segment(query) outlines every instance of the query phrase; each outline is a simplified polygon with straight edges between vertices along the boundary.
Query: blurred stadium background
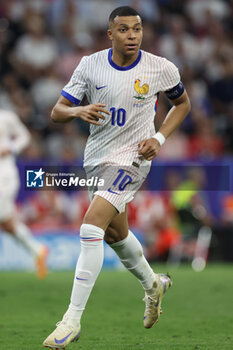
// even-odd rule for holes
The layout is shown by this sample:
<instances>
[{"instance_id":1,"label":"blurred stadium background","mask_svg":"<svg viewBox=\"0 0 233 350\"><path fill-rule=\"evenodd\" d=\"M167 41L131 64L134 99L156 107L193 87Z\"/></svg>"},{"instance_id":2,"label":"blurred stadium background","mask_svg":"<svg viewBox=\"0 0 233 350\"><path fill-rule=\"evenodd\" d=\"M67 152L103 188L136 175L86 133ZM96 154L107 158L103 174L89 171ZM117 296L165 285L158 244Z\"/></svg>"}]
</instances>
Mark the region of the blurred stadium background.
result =
<instances>
[{"instance_id":1,"label":"blurred stadium background","mask_svg":"<svg viewBox=\"0 0 233 350\"><path fill-rule=\"evenodd\" d=\"M201 225L208 226L213 232L208 255L210 261L233 261L233 192L232 188L233 140L233 0L145 0L141 1L101 0L7 0L0 0L0 108L15 111L30 131L32 138L30 146L18 159L22 185L17 201L18 214L40 240L50 247L49 265L51 269L70 269L74 267L79 250L78 230L89 201L86 192L40 191L24 191L24 165L48 164L52 161L58 164L81 164L85 145L88 135L88 125L79 121L61 125L50 122L50 113L62 89L82 57L111 46L106 36L107 20L110 12L117 6L129 5L138 9L144 19L144 37L142 49L167 58L177 65L192 103L192 111L179 129L167 140L154 164L160 171L158 175L152 171L146 183L129 207L129 224L143 242L148 259L152 261L172 260L176 254L175 261L192 259L195 248L193 243ZM4 233L0 237L0 270L32 269L33 262L31 257ZM168 101L161 94L155 125L159 126L170 106ZM118 266L118 262L111 249L106 247L105 266ZM198 165L197 171L186 171L187 164ZM208 187L210 177L212 182L216 174L216 181L212 187ZM155 191L153 186L159 182L157 175L163 180ZM176 249L183 241L182 253ZM205 179L198 183L204 170ZM224 167L228 169L228 176L224 176ZM184 188L189 195L184 197ZM190 182L198 186L190 187Z\"/></svg>"}]
</instances>

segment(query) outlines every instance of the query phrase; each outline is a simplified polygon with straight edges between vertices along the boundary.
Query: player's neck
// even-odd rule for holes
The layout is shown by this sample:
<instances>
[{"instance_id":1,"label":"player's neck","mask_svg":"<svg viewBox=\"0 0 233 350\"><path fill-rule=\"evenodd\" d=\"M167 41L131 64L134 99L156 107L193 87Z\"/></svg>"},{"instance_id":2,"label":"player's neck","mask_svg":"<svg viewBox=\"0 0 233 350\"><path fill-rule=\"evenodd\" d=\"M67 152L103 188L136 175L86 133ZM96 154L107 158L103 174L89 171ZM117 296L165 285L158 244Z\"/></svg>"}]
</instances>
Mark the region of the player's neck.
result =
<instances>
[{"instance_id":1,"label":"player's neck","mask_svg":"<svg viewBox=\"0 0 233 350\"><path fill-rule=\"evenodd\" d=\"M112 57L112 61L117 65L122 67L126 67L129 66L135 62L138 56L139 52L136 52L134 55L130 56L125 56L113 49Z\"/></svg>"}]
</instances>

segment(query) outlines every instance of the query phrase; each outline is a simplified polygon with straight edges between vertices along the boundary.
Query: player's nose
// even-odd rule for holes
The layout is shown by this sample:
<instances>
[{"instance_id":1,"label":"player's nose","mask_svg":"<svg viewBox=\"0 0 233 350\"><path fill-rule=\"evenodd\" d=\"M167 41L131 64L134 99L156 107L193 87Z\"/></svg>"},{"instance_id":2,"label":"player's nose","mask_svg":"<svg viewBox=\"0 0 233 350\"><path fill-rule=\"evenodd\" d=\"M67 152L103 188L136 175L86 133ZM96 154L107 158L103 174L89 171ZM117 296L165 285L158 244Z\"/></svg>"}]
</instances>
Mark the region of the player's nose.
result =
<instances>
[{"instance_id":1,"label":"player's nose","mask_svg":"<svg viewBox=\"0 0 233 350\"><path fill-rule=\"evenodd\" d=\"M132 29L128 31L128 38L131 39L131 40L136 38L136 37L135 33L133 29Z\"/></svg>"}]
</instances>

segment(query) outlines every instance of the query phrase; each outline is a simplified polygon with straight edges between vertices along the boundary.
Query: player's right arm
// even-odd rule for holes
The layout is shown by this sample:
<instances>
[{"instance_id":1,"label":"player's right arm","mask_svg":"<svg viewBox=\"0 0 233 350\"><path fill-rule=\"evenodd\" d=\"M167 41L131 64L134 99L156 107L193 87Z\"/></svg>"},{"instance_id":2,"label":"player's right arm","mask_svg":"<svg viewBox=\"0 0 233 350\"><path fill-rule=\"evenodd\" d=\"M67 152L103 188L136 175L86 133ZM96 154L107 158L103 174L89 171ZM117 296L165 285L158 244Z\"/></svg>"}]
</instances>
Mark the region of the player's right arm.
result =
<instances>
[{"instance_id":1,"label":"player's right arm","mask_svg":"<svg viewBox=\"0 0 233 350\"><path fill-rule=\"evenodd\" d=\"M60 123L65 123L75 119L80 118L85 121L91 124L97 125L101 125L103 124L99 121L100 119L105 120L105 117L100 113L104 113L110 115L109 111L105 109L106 105L101 103L87 105L85 106L77 106L73 107L73 103L65 97L61 95L58 100L52 111L51 115L52 121Z\"/></svg>"},{"instance_id":2,"label":"player's right arm","mask_svg":"<svg viewBox=\"0 0 233 350\"><path fill-rule=\"evenodd\" d=\"M74 119L80 118L85 121L91 124L98 125L102 125L101 120L102 122L105 118L101 113L109 115L110 113L105 109L106 105L101 103L86 105L88 106L81 106L79 105L82 100L84 96L88 91L89 87L88 82L87 84L88 78L87 70L88 57L84 56L75 70L72 75L70 80L62 90L61 95L53 109L51 115L52 121L63 123L68 122Z\"/></svg>"}]
</instances>

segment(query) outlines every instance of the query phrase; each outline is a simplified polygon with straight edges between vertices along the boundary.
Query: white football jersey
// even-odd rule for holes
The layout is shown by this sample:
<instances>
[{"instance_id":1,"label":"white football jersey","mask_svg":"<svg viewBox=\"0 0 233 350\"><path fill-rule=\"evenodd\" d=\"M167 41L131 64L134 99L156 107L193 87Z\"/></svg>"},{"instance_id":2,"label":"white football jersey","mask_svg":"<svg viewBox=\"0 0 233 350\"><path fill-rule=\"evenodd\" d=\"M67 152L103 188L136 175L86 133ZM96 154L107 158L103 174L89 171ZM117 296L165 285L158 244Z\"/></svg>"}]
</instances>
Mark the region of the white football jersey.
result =
<instances>
[{"instance_id":1,"label":"white football jersey","mask_svg":"<svg viewBox=\"0 0 233 350\"><path fill-rule=\"evenodd\" d=\"M89 104L101 103L106 104L106 109L112 114L109 116L104 113L105 119L100 126L90 124L90 133L85 150L84 159L84 166L95 165L103 163L110 163L124 165L131 165L134 161L138 163L145 162L138 155L138 144L143 140L150 138L155 134L154 123L154 117L156 112L159 92L168 90L180 83L180 76L177 67L165 58L159 57L144 51L140 49L138 57L134 63L127 67L122 67L115 64L112 60L112 49L107 49L91 55L83 57L80 63L74 72L69 83L63 88L62 95L74 103L78 105L85 94Z\"/></svg>"}]
</instances>

